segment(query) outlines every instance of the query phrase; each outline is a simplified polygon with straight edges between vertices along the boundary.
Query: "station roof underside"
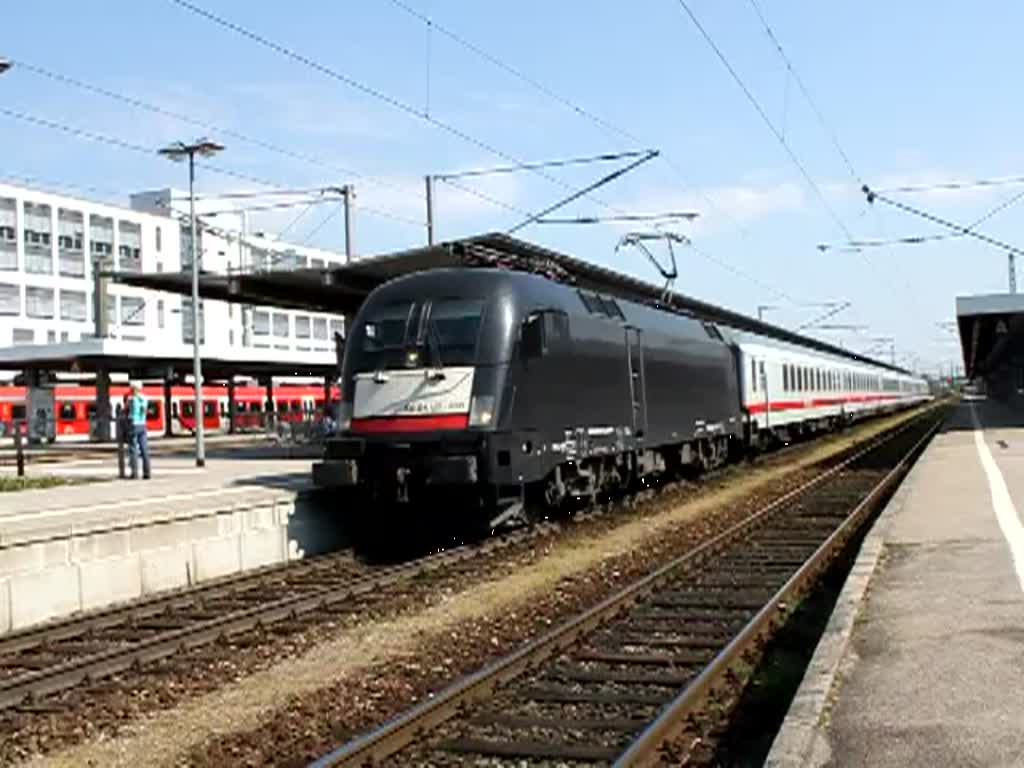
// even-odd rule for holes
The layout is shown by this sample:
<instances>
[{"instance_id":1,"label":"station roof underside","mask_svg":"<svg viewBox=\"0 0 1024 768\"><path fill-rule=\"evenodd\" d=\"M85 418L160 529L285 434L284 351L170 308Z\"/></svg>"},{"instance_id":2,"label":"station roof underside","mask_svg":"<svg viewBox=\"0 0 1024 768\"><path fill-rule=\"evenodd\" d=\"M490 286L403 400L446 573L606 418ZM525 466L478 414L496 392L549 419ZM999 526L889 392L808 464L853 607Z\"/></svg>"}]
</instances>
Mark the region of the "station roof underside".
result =
<instances>
[{"instance_id":1,"label":"station roof underside","mask_svg":"<svg viewBox=\"0 0 1024 768\"><path fill-rule=\"evenodd\" d=\"M966 375L970 377L983 376L997 368L1010 353L1024 351L1024 295L1012 294L989 294L956 298L958 327Z\"/></svg>"},{"instance_id":2,"label":"station roof underside","mask_svg":"<svg viewBox=\"0 0 1024 768\"><path fill-rule=\"evenodd\" d=\"M413 272L446 267L483 266L525 269L545 274L554 279L623 299L662 305L663 289L656 285L577 258L500 233L490 233L449 242L360 259L347 264L321 269L278 270L225 275L206 273L200 275L200 295L204 298L341 314L353 316L373 289L390 280ZM806 336L676 292L670 292L665 303L674 310L733 329L779 340L903 373L907 371ZM191 295L191 272L140 274L111 273L111 278L125 284L186 295Z\"/></svg>"},{"instance_id":3,"label":"station roof underside","mask_svg":"<svg viewBox=\"0 0 1024 768\"><path fill-rule=\"evenodd\" d=\"M147 342L92 338L73 342L0 348L0 369L21 371L38 370L90 373L100 370L130 374L139 378L155 378L166 379L193 373L192 345L175 345L169 348L155 350ZM207 380L226 379L232 376L266 377L271 376L322 377L335 374L337 370L336 356L332 353L320 354L322 362L308 360L309 354L282 350L242 349L227 351L220 355L209 356L204 352L202 359L203 378Z\"/></svg>"}]
</instances>

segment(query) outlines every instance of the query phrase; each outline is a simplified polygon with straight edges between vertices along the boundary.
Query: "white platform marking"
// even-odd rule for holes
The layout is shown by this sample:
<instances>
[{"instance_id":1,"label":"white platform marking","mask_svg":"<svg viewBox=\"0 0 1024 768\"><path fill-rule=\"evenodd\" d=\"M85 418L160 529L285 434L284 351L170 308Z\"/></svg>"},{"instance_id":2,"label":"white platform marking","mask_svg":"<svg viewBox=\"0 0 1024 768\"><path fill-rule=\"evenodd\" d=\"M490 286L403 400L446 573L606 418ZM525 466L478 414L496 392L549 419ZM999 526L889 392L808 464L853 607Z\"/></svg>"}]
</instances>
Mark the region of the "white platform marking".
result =
<instances>
[{"instance_id":1,"label":"white platform marking","mask_svg":"<svg viewBox=\"0 0 1024 768\"><path fill-rule=\"evenodd\" d=\"M974 439L981 463L988 480L993 507L1001 530L1009 546L1012 560L1023 592L1024 590L1024 529L1002 474L985 442L983 431L972 404L971 415L974 426Z\"/></svg>"}]
</instances>

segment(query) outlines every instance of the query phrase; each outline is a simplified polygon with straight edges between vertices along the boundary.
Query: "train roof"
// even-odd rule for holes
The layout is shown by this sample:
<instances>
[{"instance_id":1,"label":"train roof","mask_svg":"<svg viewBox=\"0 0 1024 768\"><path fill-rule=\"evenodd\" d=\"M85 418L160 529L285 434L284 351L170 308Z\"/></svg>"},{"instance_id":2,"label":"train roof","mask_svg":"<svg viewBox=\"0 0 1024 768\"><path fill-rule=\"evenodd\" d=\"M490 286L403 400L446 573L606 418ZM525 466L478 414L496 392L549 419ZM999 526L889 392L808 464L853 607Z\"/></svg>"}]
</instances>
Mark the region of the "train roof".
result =
<instances>
[{"instance_id":1,"label":"train roof","mask_svg":"<svg viewBox=\"0 0 1024 768\"><path fill-rule=\"evenodd\" d=\"M352 315L374 288L397 277L416 272L445 267L498 267L537 273L556 281L699 318L725 327L904 374L910 371L677 292L665 292L661 287L597 264L500 233L489 233L443 243L358 259L348 264L315 269L273 270L225 275L206 273L200 276L200 294L206 298ZM110 273L113 278L125 284L188 295L192 292L190 272L149 274Z\"/></svg>"}]
</instances>

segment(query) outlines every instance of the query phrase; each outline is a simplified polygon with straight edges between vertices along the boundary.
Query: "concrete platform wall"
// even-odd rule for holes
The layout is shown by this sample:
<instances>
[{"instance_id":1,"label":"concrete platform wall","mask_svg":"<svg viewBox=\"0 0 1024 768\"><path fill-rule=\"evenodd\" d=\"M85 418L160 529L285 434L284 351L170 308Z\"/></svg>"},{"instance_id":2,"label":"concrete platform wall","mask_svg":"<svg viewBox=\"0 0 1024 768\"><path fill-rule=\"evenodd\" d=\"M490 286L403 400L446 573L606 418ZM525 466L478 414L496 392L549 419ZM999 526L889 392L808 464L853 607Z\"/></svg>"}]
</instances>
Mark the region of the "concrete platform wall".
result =
<instances>
[{"instance_id":1,"label":"concrete platform wall","mask_svg":"<svg viewBox=\"0 0 1024 768\"><path fill-rule=\"evenodd\" d=\"M251 498L201 510L158 509L158 501L153 508L117 521L98 519L55 520L48 525L36 521L34 526L20 531L5 528L0 546L0 635L50 620L219 577L332 550L342 543L338 518L324 510L321 497L309 492L263 492Z\"/></svg>"}]
</instances>

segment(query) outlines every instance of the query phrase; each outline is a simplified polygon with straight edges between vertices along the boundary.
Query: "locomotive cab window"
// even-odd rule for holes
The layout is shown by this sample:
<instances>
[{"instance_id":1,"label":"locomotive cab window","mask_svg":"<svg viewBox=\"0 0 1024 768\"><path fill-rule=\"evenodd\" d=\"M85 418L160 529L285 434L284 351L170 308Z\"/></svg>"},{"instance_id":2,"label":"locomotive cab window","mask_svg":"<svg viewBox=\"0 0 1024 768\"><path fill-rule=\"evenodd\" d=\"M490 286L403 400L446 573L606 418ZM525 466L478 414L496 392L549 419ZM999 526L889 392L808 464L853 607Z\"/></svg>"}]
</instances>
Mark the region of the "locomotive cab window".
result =
<instances>
[{"instance_id":1,"label":"locomotive cab window","mask_svg":"<svg viewBox=\"0 0 1024 768\"><path fill-rule=\"evenodd\" d=\"M435 353L441 357L441 361L434 361L446 365L473 365L476 361L477 344L483 317L484 302L474 299L445 299L432 301L423 323L427 326L424 330L425 334L434 334ZM429 347L430 338L423 341Z\"/></svg>"},{"instance_id":2,"label":"locomotive cab window","mask_svg":"<svg viewBox=\"0 0 1024 768\"><path fill-rule=\"evenodd\" d=\"M536 358L549 354L568 342L569 336L568 316L564 312L557 310L543 310L536 312L530 313L523 322L521 333L521 353L524 359Z\"/></svg>"}]
</instances>

